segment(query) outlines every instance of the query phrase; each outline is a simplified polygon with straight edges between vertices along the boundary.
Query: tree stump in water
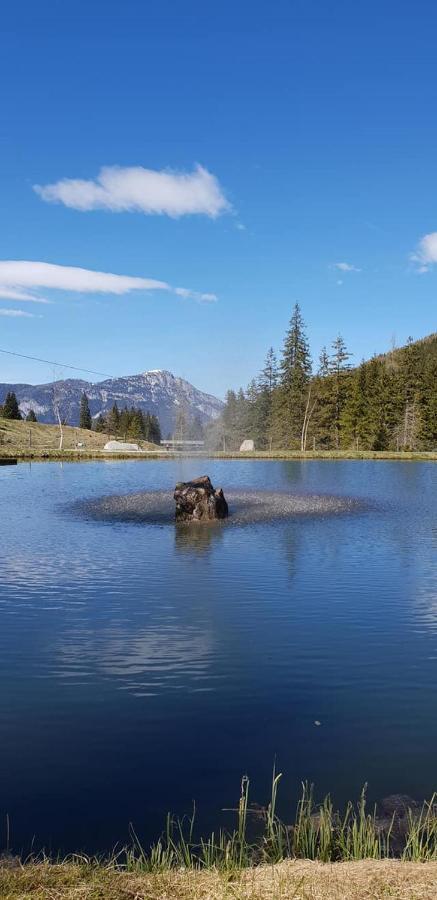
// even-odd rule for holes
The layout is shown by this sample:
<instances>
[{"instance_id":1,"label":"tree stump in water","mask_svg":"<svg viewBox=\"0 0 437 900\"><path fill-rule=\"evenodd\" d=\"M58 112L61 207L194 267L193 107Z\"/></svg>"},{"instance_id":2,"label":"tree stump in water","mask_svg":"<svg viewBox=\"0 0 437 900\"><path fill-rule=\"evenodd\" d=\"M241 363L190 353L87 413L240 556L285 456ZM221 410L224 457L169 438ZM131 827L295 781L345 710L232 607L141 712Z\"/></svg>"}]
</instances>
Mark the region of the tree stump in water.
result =
<instances>
[{"instance_id":1,"label":"tree stump in water","mask_svg":"<svg viewBox=\"0 0 437 900\"><path fill-rule=\"evenodd\" d=\"M223 519L228 516L228 505L221 488L215 490L208 476L203 476L188 482L181 482L176 485L174 496L176 504L175 517L177 522L196 522Z\"/></svg>"}]
</instances>

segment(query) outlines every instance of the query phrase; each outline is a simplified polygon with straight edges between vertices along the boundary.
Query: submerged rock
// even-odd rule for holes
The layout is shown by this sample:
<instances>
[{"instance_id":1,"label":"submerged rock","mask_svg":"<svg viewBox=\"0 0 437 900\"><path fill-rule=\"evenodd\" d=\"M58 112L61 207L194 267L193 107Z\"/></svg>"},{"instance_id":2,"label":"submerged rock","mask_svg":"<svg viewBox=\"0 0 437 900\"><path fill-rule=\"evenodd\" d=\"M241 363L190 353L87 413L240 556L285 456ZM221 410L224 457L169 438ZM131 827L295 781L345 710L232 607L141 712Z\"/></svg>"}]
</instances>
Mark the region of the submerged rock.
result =
<instances>
[{"instance_id":1,"label":"submerged rock","mask_svg":"<svg viewBox=\"0 0 437 900\"><path fill-rule=\"evenodd\" d=\"M394 794L384 798L381 802L381 807L386 816L390 817L394 815L400 818L405 818L410 810L414 812L420 809L422 805L417 801L408 795L400 794Z\"/></svg>"},{"instance_id":2,"label":"submerged rock","mask_svg":"<svg viewBox=\"0 0 437 900\"><path fill-rule=\"evenodd\" d=\"M174 499L176 503L175 517L178 522L196 522L223 519L228 516L228 505L221 488L215 490L208 476L203 476L188 482L181 482L176 485Z\"/></svg>"}]
</instances>

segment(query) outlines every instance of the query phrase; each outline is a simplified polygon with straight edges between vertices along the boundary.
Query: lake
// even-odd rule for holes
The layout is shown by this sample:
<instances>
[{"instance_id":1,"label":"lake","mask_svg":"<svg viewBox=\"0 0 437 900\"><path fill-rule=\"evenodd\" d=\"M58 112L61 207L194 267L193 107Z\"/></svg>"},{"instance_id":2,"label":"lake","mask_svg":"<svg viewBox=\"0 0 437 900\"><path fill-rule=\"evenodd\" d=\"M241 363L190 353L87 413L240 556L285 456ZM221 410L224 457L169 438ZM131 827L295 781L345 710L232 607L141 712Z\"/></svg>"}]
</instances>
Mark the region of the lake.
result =
<instances>
[{"instance_id":1,"label":"lake","mask_svg":"<svg viewBox=\"0 0 437 900\"><path fill-rule=\"evenodd\" d=\"M371 801L398 791L422 799L437 789L437 465L427 462L204 460L106 461L76 464L44 463L0 468L1 519L0 524L0 845L5 844L7 814L14 850L45 847L49 850L107 850L127 840L130 822L146 842L160 835L167 811L190 812L195 799L200 830L219 827L238 800L240 777L249 774L252 801L267 802L273 761L284 775L279 812L292 818L301 779L315 781L317 797L330 790L337 804L356 798L365 781ZM195 529L92 514L93 502L111 494L172 490L176 482L206 473L225 490L327 495L359 502L325 512Z\"/></svg>"}]
</instances>

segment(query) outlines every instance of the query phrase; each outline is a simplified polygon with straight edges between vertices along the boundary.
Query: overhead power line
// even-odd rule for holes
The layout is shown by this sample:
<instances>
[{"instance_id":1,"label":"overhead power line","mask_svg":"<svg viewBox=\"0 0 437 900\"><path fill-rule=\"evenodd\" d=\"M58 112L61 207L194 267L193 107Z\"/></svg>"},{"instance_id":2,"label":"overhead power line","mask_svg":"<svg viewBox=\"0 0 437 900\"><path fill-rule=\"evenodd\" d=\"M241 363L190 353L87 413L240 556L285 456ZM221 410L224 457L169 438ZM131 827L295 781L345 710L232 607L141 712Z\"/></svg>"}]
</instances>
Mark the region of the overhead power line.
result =
<instances>
[{"instance_id":1,"label":"overhead power line","mask_svg":"<svg viewBox=\"0 0 437 900\"><path fill-rule=\"evenodd\" d=\"M36 361L50 365L56 366L62 369L68 369L109 378L114 378L114 375L84 368L39 358L37 357L21 354L17 352L10 351L0 348L0 353L29 360Z\"/></svg>"}]
</instances>

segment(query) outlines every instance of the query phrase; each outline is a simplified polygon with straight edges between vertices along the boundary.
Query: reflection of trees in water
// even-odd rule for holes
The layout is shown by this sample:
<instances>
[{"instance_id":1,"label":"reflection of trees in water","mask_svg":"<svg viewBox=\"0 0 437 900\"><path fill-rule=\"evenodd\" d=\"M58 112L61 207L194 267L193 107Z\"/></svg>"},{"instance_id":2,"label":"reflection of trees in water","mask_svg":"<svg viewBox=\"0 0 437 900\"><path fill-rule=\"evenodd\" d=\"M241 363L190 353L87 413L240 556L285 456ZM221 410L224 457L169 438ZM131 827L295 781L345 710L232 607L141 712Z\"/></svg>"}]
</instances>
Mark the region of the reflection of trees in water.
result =
<instances>
[{"instance_id":1,"label":"reflection of trees in water","mask_svg":"<svg viewBox=\"0 0 437 900\"><path fill-rule=\"evenodd\" d=\"M193 552L200 555L207 553L211 550L215 542L220 542L223 538L223 525L219 523L208 524L192 523L187 524L179 524L175 525L175 549L179 552Z\"/></svg>"},{"instance_id":2,"label":"reflection of trees in water","mask_svg":"<svg viewBox=\"0 0 437 900\"><path fill-rule=\"evenodd\" d=\"M292 485L301 484L306 481L307 469L305 460L299 460L293 461L289 460L281 462L281 476L283 476L284 480Z\"/></svg>"},{"instance_id":3,"label":"reflection of trees in water","mask_svg":"<svg viewBox=\"0 0 437 900\"><path fill-rule=\"evenodd\" d=\"M284 559L291 581L296 577L298 569L299 554L301 553L302 541L302 532L301 534L302 523L288 523L282 530L282 543L284 550ZM275 534L278 534L275 528Z\"/></svg>"}]
</instances>

